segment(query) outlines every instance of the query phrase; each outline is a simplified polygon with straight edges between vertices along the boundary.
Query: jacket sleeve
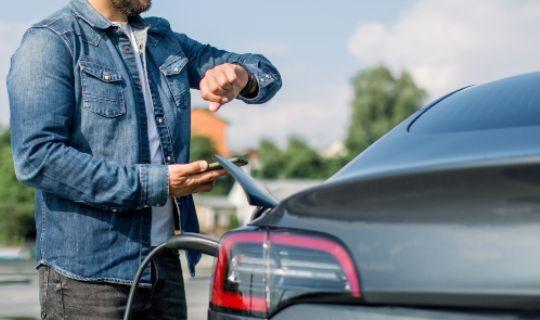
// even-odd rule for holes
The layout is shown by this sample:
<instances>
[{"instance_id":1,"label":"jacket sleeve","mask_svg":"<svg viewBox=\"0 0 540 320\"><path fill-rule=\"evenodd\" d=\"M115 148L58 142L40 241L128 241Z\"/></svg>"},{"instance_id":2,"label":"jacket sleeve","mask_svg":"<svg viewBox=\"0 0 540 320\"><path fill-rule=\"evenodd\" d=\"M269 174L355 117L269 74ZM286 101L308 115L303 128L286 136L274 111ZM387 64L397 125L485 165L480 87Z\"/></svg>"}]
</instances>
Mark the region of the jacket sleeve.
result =
<instances>
[{"instance_id":1,"label":"jacket sleeve","mask_svg":"<svg viewBox=\"0 0 540 320\"><path fill-rule=\"evenodd\" d=\"M189 61L187 66L191 88L199 89L199 82L204 76L207 70L219 65L226 63L238 63L245 67L248 71L255 75L258 83L259 91L257 97L248 98L240 96L237 98L249 104L258 104L266 102L274 96L281 87L282 83L281 77L278 71L269 60L259 54L239 54L221 50L207 44L200 43L188 37L184 34L176 33L175 35L181 44L183 49L186 54Z\"/></svg>"},{"instance_id":2,"label":"jacket sleeve","mask_svg":"<svg viewBox=\"0 0 540 320\"><path fill-rule=\"evenodd\" d=\"M154 205L164 205L168 196L168 167L164 165L139 164L135 165L123 165L84 153L70 146L70 129L74 120L75 101L73 60L70 48L64 38L50 29L43 27L32 27L26 32L21 45L12 58L11 65L7 81L11 116L10 121L13 154L16 176L21 182L50 193L78 202L99 208L114 211L120 211Z\"/></svg>"}]
</instances>

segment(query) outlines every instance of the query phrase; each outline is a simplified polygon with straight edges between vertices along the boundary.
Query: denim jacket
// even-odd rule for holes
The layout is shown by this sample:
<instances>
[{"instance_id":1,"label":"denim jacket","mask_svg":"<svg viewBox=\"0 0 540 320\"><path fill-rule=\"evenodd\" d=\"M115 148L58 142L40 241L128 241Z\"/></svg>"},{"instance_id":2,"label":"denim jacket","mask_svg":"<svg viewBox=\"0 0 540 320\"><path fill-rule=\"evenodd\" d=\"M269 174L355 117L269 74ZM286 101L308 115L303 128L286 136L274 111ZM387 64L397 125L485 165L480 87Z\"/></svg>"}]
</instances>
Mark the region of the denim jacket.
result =
<instances>
[{"instance_id":1,"label":"denim jacket","mask_svg":"<svg viewBox=\"0 0 540 320\"><path fill-rule=\"evenodd\" d=\"M168 196L168 164L189 162L190 122L190 88L196 88L207 70L222 63L239 63L256 76L259 87L258 95L249 99L238 97L248 103L265 103L281 88L280 74L267 59L258 54L236 54L199 43L180 33L173 32L168 22L161 18L135 18L130 22L139 27L148 27L147 63L156 121L166 164L151 164L143 96L134 53L127 36L96 11L84 0L74 0L58 12L29 28L12 59L8 80L13 154L16 174L20 181L36 188L37 263L48 265L67 276L75 279L129 284L138 266L150 251L151 206L164 205ZM182 232L199 232L199 227L192 197L174 198ZM192 274L199 257L197 253L188 253L189 266ZM150 285L150 272L147 268L141 282Z\"/></svg>"}]
</instances>

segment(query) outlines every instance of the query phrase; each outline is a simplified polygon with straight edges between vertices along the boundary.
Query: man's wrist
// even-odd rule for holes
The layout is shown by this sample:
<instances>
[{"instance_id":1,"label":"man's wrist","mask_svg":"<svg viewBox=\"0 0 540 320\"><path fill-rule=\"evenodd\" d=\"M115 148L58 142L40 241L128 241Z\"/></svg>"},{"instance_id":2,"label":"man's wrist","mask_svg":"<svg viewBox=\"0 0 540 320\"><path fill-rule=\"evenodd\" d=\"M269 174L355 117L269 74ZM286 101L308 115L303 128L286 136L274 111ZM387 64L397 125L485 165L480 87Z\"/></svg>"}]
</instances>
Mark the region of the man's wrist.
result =
<instances>
[{"instance_id":1,"label":"man's wrist","mask_svg":"<svg viewBox=\"0 0 540 320\"><path fill-rule=\"evenodd\" d=\"M254 98L258 95L259 87L257 79L255 75L247 68L243 65L239 64L246 72L248 76L248 80L246 84L239 94L241 96L250 99L250 98Z\"/></svg>"}]
</instances>

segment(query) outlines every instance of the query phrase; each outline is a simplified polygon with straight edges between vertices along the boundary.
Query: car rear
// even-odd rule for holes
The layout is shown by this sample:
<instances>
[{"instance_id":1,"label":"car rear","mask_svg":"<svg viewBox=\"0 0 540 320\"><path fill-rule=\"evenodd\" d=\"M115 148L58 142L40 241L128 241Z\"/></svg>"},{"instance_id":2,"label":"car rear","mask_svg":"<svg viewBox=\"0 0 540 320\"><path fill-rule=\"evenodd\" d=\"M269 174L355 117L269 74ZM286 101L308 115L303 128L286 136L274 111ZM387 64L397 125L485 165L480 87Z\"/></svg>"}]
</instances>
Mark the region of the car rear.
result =
<instances>
[{"instance_id":1,"label":"car rear","mask_svg":"<svg viewBox=\"0 0 540 320\"><path fill-rule=\"evenodd\" d=\"M290 197L243 229L227 234L216 266L209 315L212 319L540 319L540 159L540 96L537 89L540 73L533 73L462 90L421 109L360 155L326 183Z\"/></svg>"}]
</instances>

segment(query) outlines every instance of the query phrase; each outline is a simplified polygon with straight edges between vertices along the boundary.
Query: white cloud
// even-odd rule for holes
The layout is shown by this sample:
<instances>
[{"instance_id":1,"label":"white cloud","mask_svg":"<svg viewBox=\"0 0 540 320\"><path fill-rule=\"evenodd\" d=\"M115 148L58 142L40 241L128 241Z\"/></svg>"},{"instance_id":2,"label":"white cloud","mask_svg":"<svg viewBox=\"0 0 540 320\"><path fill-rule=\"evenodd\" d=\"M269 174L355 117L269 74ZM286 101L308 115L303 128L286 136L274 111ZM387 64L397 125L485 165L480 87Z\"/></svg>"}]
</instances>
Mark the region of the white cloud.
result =
<instances>
[{"instance_id":1,"label":"white cloud","mask_svg":"<svg viewBox=\"0 0 540 320\"><path fill-rule=\"evenodd\" d=\"M19 23L7 23L0 21L0 127L8 125L9 119L9 109L7 92L5 82L9 68L11 56L19 45L22 35L27 26Z\"/></svg>"},{"instance_id":2,"label":"white cloud","mask_svg":"<svg viewBox=\"0 0 540 320\"><path fill-rule=\"evenodd\" d=\"M540 69L540 43L538 39L538 24L540 20L540 2L534 1L485 0L469 1L465 0L443 1L421 0L404 12L396 22L387 24L376 22L361 24L349 41L348 46L350 53L359 59L364 66L380 63L385 63L396 71L406 69L410 71L421 86L425 88L434 96L468 84L484 82L511 75Z\"/></svg>"}]
</instances>

